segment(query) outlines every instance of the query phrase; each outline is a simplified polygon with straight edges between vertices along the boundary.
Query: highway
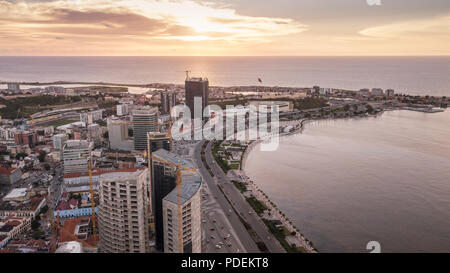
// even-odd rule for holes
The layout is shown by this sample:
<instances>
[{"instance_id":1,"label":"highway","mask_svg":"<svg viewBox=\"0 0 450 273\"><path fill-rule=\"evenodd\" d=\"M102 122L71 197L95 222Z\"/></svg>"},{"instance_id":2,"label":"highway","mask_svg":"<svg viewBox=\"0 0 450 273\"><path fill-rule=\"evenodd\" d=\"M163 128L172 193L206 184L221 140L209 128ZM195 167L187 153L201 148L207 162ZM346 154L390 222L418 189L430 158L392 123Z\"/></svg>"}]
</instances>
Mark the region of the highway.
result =
<instances>
[{"instance_id":1,"label":"highway","mask_svg":"<svg viewBox=\"0 0 450 273\"><path fill-rule=\"evenodd\" d=\"M248 238L250 246L241 242L241 237L230 221L230 218L233 218L233 212L230 213L231 207L225 202L223 207L217 200L217 190L212 192L207 184L208 179L212 179L206 169L204 169L203 165L196 164L199 168L204 180L201 193L202 211L202 253L244 253L251 249L258 251L256 245L251 245L251 238ZM173 143L173 151L183 157L191 159L194 163L195 151L198 146L201 150L201 144L197 141L177 141ZM231 220L235 224L235 220Z\"/></svg>"},{"instance_id":2,"label":"highway","mask_svg":"<svg viewBox=\"0 0 450 273\"><path fill-rule=\"evenodd\" d=\"M201 148L205 141L199 141L194 148L192 158L198 167L201 174L204 180L208 195L214 199L218 205L217 209L215 210L217 223L222 222L226 211L226 224L231 230L230 234L240 244L242 248L241 250L238 246L235 252L254 253L259 253L261 252L254 241L251 237L238 217L218 187L216 182L202 163L201 158ZM207 236L211 236L211 222L208 223L208 220L211 217L208 212L205 219L205 212L202 216L203 219L207 220L207 222L203 228L205 231ZM207 247L205 252L218 252L216 251L212 251L211 247ZM214 232L217 231L217 227L221 228L221 224L214 227ZM220 235L224 236L225 232ZM222 233L222 230L218 231ZM207 208L205 208L206 212Z\"/></svg>"},{"instance_id":3,"label":"highway","mask_svg":"<svg viewBox=\"0 0 450 273\"><path fill-rule=\"evenodd\" d=\"M217 188L219 183L222 187L223 191L231 201L234 207L253 229L259 237L266 245L270 253L284 253L286 252L275 237L269 232L266 226L237 189L236 188L215 161L212 155L212 142L209 142L206 148L205 155L206 161L217 178L218 184L213 185L219 190L221 197L224 194ZM201 146L195 156L201 161L200 153Z\"/></svg>"}]
</instances>

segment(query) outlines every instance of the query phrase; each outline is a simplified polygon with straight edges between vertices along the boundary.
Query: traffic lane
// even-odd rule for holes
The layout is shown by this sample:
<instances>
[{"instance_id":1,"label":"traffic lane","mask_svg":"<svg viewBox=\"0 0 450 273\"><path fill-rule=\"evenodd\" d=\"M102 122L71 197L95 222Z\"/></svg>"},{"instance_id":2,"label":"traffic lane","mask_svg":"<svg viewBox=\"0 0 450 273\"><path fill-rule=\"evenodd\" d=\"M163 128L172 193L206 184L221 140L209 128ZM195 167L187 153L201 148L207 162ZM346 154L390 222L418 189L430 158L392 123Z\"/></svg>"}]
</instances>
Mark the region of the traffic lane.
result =
<instances>
[{"instance_id":1,"label":"traffic lane","mask_svg":"<svg viewBox=\"0 0 450 273\"><path fill-rule=\"evenodd\" d=\"M209 197L205 201L210 204L214 204L216 206L205 206L204 213L204 217L205 217L202 221L204 224L205 229L208 233L209 242L211 240L210 235L215 233L217 235L217 238L226 238L222 247L226 246L230 253L236 252L239 248L239 251L245 250L238 238L228 219L218 207L218 204ZM231 246L227 244L231 241ZM210 228L214 228L213 232Z\"/></svg>"},{"instance_id":2,"label":"traffic lane","mask_svg":"<svg viewBox=\"0 0 450 273\"><path fill-rule=\"evenodd\" d=\"M248 233L248 232L244 227L239 218L234 213L228 217L233 226L236 233L240 239L246 250L251 253L258 253L260 252L255 243ZM228 202L220 191L217 187L217 185L214 186L212 192L215 197L221 205L224 210L228 206ZM209 177L210 179L206 178L207 183L211 185L215 182ZM206 168L205 171L206 173Z\"/></svg>"},{"instance_id":3,"label":"traffic lane","mask_svg":"<svg viewBox=\"0 0 450 273\"><path fill-rule=\"evenodd\" d=\"M204 141L201 141L195 148L194 157L200 172L202 175L207 186L209 186L211 192L224 211L230 206L223 193L219 190L217 185L208 172L202 162L200 152ZM246 252L253 253L261 253L256 244L250 236L248 232L245 228L236 214L232 213L228 218L230 222L240 241L245 248Z\"/></svg>"},{"instance_id":4,"label":"traffic lane","mask_svg":"<svg viewBox=\"0 0 450 273\"><path fill-rule=\"evenodd\" d=\"M213 142L209 142L206 149L206 160L207 162L213 170L214 173L219 173L220 182L223 187L224 192L233 199L233 204L237 206L240 210L241 215L246 215L245 219L249 223L266 245L270 252L277 253L284 253L285 251L282 247L277 240L269 239L273 237L272 236L267 229L266 225L262 221L247 202L239 191L232 184L226 176L221 168L216 164L211 164L215 161L212 155L211 147ZM252 214L248 214L249 210L253 212Z\"/></svg>"},{"instance_id":5,"label":"traffic lane","mask_svg":"<svg viewBox=\"0 0 450 273\"><path fill-rule=\"evenodd\" d=\"M236 213L233 213L229 215L227 219L229 220L231 226L233 227L234 233L240 240L242 248L240 251L244 251L246 250L249 252L258 252L257 246L256 245L248 233L243 226L242 226L242 230L236 230L236 224L238 225L243 225L242 224L239 219L235 214ZM217 188L215 192L214 189L211 193L213 199L214 198L219 203L221 203L222 211L225 209L230 207L228 203L224 198L221 192L220 193L218 189ZM248 238L247 245L245 241L242 241ZM223 199L222 203L221 200L221 196Z\"/></svg>"}]
</instances>

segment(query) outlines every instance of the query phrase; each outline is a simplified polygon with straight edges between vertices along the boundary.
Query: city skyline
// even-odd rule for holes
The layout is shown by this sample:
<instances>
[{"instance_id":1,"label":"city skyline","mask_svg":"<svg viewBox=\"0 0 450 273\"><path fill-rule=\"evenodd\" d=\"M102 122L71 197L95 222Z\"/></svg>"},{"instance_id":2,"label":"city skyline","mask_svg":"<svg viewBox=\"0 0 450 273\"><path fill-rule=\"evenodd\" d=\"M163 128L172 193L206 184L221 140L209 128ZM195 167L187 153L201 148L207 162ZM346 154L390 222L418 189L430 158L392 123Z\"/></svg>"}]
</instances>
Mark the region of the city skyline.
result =
<instances>
[{"instance_id":1,"label":"city skyline","mask_svg":"<svg viewBox=\"0 0 450 273\"><path fill-rule=\"evenodd\" d=\"M381 5L369 5L366 0L333 1L329 0L309 1L282 0L275 7L273 1L195 1L191 0L171 1L139 0L101 1L97 0L57 1L38 0L28 1L12 1L0 0L0 55L11 56L50 56L258 56L377 56L450 55L450 38L450 2L438 0L428 3L421 1L381 1Z\"/></svg>"}]
</instances>

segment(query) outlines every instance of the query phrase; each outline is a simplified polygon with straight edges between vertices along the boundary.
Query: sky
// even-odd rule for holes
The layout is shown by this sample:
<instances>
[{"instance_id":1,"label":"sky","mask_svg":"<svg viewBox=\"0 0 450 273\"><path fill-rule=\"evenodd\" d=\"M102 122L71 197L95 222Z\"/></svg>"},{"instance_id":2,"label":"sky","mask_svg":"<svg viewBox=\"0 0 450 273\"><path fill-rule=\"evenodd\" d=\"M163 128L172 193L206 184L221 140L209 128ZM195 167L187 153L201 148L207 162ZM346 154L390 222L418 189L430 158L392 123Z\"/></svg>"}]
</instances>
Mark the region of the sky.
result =
<instances>
[{"instance_id":1,"label":"sky","mask_svg":"<svg viewBox=\"0 0 450 273\"><path fill-rule=\"evenodd\" d=\"M450 0L444 0L161 0L0 0L0 55L5 56L407 56L450 55ZM368 5L377 2L381 5Z\"/></svg>"}]
</instances>

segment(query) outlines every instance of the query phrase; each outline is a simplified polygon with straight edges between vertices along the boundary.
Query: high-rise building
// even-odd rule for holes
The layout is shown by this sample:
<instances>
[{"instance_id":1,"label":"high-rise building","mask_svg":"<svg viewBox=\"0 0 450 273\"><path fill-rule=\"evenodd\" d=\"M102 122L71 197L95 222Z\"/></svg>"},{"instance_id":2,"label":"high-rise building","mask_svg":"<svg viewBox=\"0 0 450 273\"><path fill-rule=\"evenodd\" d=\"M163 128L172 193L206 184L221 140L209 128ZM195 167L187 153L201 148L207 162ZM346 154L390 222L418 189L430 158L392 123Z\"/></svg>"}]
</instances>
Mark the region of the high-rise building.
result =
<instances>
[{"instance_id":1,"label":"high-rise building","mask_svg":"<svg viewBox=\"0 0 450 273\"><path fill-rule=\"evenodd\" d=\"M151 185L153 214L155 226L156 242L156 248L165 252L178 252L178 221L176 177L177 173L176 166L178 165L185 168L196 169L191 161L185 159L176 154L170 152L163 149L160 149L152 153L152 183ZM201 220L200 191L202 181L201 176L195 173L187 171L182 171L181 176L181 197L183 213L183 252L201 252Z\"/></svg>"},{"instance_id":2,"label":"high-rise building","mask_svg":"<svg viewBox=\"0 0 450 273\"><path fill-rule=\"evenodd\" d=\"M91 140L94 141L94 144L97 145L101 144L101 138L102 132L101 128L99 124L93 123L95 124L92 124L88 125L88 135Z\"/></svg>"},{"instance_id":3,"label":"high-rise building","mask_svg":"<svg viewBox=\"0 0 450 273\"><path fill-rule=\"evenodd\" d=\"M176 106L176 93L174 92L170 92L164 91L160 93L161 99L161 113L164 114L170 114L171 109L175 106Z\"/></svg>"},{"instance_id":4,"label":"high-rise building","mask_svg":"<svg viewBox=\"0 0 450 273\"><path fill-rule=\"evenodd\" d=\"M201 176L190 173L186 171L182 171L181 182L181 198L178 198L177 188L175 189L163 198L163 214L164 236L164 253L201 253L201 204L200 191L202 183ZM181 213L178 212L178 199L180 199ZM180 223L182 227L181 234L179 229ZM181 249L179 246L181 241Z\"/></svg>"},{"instance_id":5,"label":"high-rise building","mask_svg":"<svg viewBox=\"0 0 450 273\"><path fill-rule=\"evenodd\" d=\"M158 109L153 107L141 107L143 108L132 110L133 125L134 145L134 149L140 151L147 150L147 132L156 132L159 130L158 119Z\"/></svg>"},{"instance_id":6,"label":"high-rise building","mask_svg":"<svg viewBox=\"0 0 450 273\"><path fill-rule=\"evenodd\" d=\"M148 140L148 142L150 146L150 153L152 153L160 149L164 149L168 151L172 151L172 140L168 133L158 132L150 132L147 134Z\"/></svg>"},{"instance_id":7,"label":"high-rise building","mask_svg":"<svg viewBox=\"0 0 450 273\"><path fill-rule=\"evenodd\" d=\"M145 253L150 251L149 229L148 222L149 208L148 169L144 168L136 169L119 170L116 172L111 172L100 175L99 180L99 194L100 200L98 213L99 227L99 251L109 253Z\"/></svg>"},{"instance_id":8,"label":"high-rise building","mask_svg":"<svg viewBox=\"0 0 450 273\"><path fill-rule=\"evenodd\" d=\"M68 138L67 134L58 134L53 136L53 145L54 149L58 150L62 150L64 146L64 145L68 139Z\"/></svg>"},{"instance_id":9,"label":"high-rise building","mask_svg":"<svg viewBox=\"0 0 450 273\"><path fill-rule=\"evenodd\" d=\"M191 112L191 118L194 118L194 97L198 97L202 99L202 103L200 111L201 111L200 119L203 115L203 111L208 104L208 93L209 83L207 78L192 78L188 77L185 82L185 98L186 104L189 108Z\"/></svg>"},{"instance_id":10,"label":"high-rise building","mask_svg":"<svg viewBox=\"0 0 450 273\"><path fill-rule=\"evenodd\" d=\"M88 162L90 155L90 153L93 147L93 143L85 140L68 140L64 146L63 149L64 174L71 173L88 173Z\"/></svg>"},{"instance_id":11,"label":"high-rise building","mask_svg":"<svg viewBox=\"0 0 450 273\"><path fill-rule=\"evenodd\" d=\"M116 106L116 112L117 116L121 116L129 114L129 105L127 104L120 104Z\"/></svg>"},{"instance_id":12,"label":"high-rise building","mask_svg":"<svg viewBox=\"0 0 450 273\"><path fill-rule=\"evenodd\" d=\"M93 123L98 120L101 120L103 116L103 109L99 109L94 111L86 112L80 114L80 121L85 123L86 126Z\"/></svg>"},{"instance_id":13,"label":"high-rise building","mask_svg":"<svg viewBox=\"0 0 450 273\"><path fill-rule=\"evenodd\" d=\"M111 117L107 119L108 136L110 148L114 150L131 151L134 146L133 140L129 136L128 126L129 122L115 118Z\"/></svg>"}]
</instances>

